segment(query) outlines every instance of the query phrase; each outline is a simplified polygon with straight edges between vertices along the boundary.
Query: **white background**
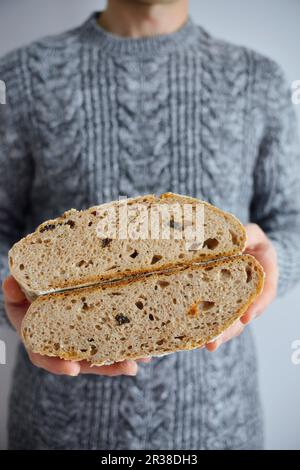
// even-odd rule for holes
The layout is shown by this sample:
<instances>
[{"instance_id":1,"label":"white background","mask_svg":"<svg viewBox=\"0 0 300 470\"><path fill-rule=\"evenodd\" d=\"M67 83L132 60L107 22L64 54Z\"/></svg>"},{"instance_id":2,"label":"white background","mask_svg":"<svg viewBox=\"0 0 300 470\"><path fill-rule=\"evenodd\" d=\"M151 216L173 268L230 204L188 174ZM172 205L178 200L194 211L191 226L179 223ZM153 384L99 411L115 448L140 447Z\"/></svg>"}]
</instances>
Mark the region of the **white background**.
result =
<instances>
[{"instance_id":1,"label":"white background","mask_svg":"<svg viewBox=\"0 0 300 470\"><path fill-rule=\"evenodd\" d=\"M300 286L284 298L276 302L254 325L259 357L261 389L264 406L266 429L266 446L270 449L300 449L300 365L293 365L291 361L291 344L296 339L300 339ZM249 46L277 60L284 68L290 81L300 79L300 0L218 0L191 0L191 16L197 23L201 24L211 32L228 40ZM104 1L90 0L0 0L0 56L16 47L27 43L42 36L62 31L82 22L92 11L103 8ZM6 448L7 399L12 367L13 369L16 339L14 334L0 329L0 338L7 343L7 366L0 365L0 448ZM300 104L295 108L300 115Z\"/></svg>"}]
</instances>

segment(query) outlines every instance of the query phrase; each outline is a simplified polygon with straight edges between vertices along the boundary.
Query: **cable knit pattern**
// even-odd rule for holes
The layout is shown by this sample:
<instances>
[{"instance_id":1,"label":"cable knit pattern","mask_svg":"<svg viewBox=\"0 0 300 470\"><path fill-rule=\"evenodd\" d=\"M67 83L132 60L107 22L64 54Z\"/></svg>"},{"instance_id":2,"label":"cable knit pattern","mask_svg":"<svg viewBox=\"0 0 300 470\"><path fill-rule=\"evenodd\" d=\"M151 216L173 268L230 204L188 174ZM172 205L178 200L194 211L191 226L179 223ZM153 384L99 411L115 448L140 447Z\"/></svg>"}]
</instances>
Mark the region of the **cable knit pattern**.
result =
<instances>
[{"instance_id":1,"label":"cable knit pattern","mask_svg":"<svg viewBox=\"0 0 300 470\"><path fill-rule=\"evenodd\" d=\"M280 68L272 61L250 50L218 40L190 20L178 31L169 35L140 39L119 38L106 32L97 25L95 14L82 25L59 36L49 37L9 54L0 61L0 78L7 84L7 105L0 105L0 247L1 279L7 274L7 250L15 240L44 220L72 207L80 208L126 196L155 192L173 191L205 199L235 214L245 223L251 220L260 224L274 242L278 253L281 294L294 285L300 275L299 235L300 231L300 167L296 123L291 104L289 89ZM106 377L84 376L75 378L54 376L31 365L24 349L20 346L13 382L10 404L9 439L11 449L255 449L263 447L263 433L257 383L255 350L249 327L243 334L225 345L213 355L202 349L155 358L150 364L140 364L137 377ZM4 324L6 318L2 308L0 318Z\"/></svg>"}]
</instances>

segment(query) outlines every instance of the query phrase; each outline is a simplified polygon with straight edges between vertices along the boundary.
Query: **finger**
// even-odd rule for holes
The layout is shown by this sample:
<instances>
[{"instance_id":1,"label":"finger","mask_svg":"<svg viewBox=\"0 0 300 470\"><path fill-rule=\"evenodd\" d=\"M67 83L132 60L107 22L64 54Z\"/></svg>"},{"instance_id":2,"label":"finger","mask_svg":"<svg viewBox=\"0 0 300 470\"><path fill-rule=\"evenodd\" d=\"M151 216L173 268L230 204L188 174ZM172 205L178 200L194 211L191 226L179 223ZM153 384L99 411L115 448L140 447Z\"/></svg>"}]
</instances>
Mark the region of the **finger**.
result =
<instances>
[{"instance_id":1,"label":"finger","mask_svg":"<svg viewBox=\"0 0 300 470\"><path fill-rule=\"evenodd\" d=\"M138 370L138 366L135 361L129 360L124 361L115 363L110 365L98 366L93 366L89 363L85 361L80 361L80 372L84 374L91 374L111 376L125 375L134 376L136 375Z\"/></svg>"},{"instance_id":2,"label":"finger","mask_svg":"<svg viewBox=\"0 0 300 470\"><path fill-rule=\"evenodd\" d=\"M222 343L221 339L219 338L214 341L210 342L205 345L206 349L210 352L213 352L217 350Z\"/></svg>"},{"instance_id":3,"label":"finger","mask_svg":"<svg viewBox=\"0 0 300 470\"><path fill-rule=\"evenodd\" d=\"M73 361L69 361L54 357L43 356L39 354L34 353L28 350L28 354L31 361L35 366L43 369L53 374L60 375L64 375L77 376L80 372L80 363Z\"/></svg>"},{"instance_id":4,"label":"finger","mask_svg":"<svg viewBox=\"0 0 300 470\"><path fill-rule=\"evenodd\" d=\"M242 323L245 325L249 324L252 320L256 318L256 305L254 304L250 306L246 312L240 319L241 323Z\"/></svg>"},{"instance_id":5,"label":"finger","mask_svg":"<svg viewBox=\"0 0 300 470\"><path fill-rule=\"evenodd\" d=\"M3 280L2 287L4 293L5 301L9 303L16 304L25 303L29 303L19 285L15 279L11 276L10 276Z\"/></svg>"},{"instance_id":6,"label":"finger","mask_svg":"<svg viewBox=\"0 0 300 470\"><path fill-rule=\"evenodd\" d=\"M245 325L249 324L250 322L261 315L269 306L274 299L276 295L276 289L270 288L265 288L261 295L258 297L257 301L252 304L247 311L241 318L240 321Z\"/></svg>"},{"instance_id":7,"label":"finger","mask_svg":"<svg viewBox=\"0 0 300 470\"><path fill-rule=\"evenodd\" d=\"M252 223L245 225L246 235L247 233L246 249L250 249L256 246L257 245L266 243L267 239L267 238L265 234L261 228L256 224Z\"/></svg>"},{"instance_id":8,"label":"finger","mask_svg":"<svg viewBox=\"0 0 300 470\"><path fill-rule=\"evenodd\" d=\"M214 341L206 344L206 347L208 351L212 352L219 348L220 345L235 337L240 335L244 328L244 326L238 319L235 323L228 328Z\"/></svg>"},{"instance_id":9,"label":"finger","mask_svg":"<svg viewBox=\"0 0 300 470\"><path fill-rule=\"evenodd\" d=\"M263 266L266 274L265 279L263 291L256 300L249 308L245 314L241 317L241 321L243 324L247 324L262 313L271 303L275 299L277 290L278 278L277 258L275 251L271 248L265 251L266 252L260 254L259 260Z\"/></svg>"},{"instance_id":10,"label":"finger","mask_svg":"<svg viewBox=\"0 0 300 470\"><path fill-rule=\"evenodd\" d=\"M4 304L7 315L11 323L16 330L19 335L21 336L21 327L22 321L25 315L28 308L29 307L25 304L8 304L5 302Z\"/></svg>"}]
</instances>

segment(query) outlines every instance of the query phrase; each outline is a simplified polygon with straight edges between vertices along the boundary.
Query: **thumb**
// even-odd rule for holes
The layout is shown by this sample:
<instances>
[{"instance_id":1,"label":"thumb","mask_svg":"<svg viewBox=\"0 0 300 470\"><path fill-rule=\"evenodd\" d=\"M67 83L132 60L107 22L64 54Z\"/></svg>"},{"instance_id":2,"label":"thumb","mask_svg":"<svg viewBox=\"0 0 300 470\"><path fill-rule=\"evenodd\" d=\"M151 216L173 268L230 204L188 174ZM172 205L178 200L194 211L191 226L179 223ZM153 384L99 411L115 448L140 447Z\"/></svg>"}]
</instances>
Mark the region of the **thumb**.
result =
<instances>
[{"instance_id":1,"label":"thumb","mask_svg":"<svg viewBox=\"0 0 300 470\"><path fill-rule=\"evenodd\" d=\"M22 303L26 303L28 302L25 295L17 282L12 276L8 276L3 282L2 284L2 288L4 293L5 300L7 303L18 304Z\"/></svg>"}]
</instances>

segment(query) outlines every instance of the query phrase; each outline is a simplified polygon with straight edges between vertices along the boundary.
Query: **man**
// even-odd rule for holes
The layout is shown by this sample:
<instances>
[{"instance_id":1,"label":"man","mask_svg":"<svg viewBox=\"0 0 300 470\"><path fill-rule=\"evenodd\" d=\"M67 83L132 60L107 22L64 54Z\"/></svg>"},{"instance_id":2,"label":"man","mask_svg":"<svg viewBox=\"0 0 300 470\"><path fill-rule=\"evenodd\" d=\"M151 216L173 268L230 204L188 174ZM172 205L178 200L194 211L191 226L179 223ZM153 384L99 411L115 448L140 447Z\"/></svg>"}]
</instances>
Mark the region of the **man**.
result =
<instances>
[{"instance_id":1,"label":"man","mask_svg":"<svg viewBox=\"0 0 300 470\"><path fill-rule=\"evenodd\" d=\"M105 11L91 16L84 24L59 36L46 38L10 54L0 61L0 77L7 85L7 104L1 107L0 136L0 240L3 278L6 271L8 249L14 241L40 223L72 207L81 208L124 196L171 191L201 198L235 214L247 225L248 249L264 266L266 277L264 292L244 316L206 349L183 352L154 359L148 364L128 361L110 366L90 368L88 364L43 357L20 349L13 381L9 420L10 448L17 449L258 449L264 445L257 383L255 353L248 323L263 312L275 297L278 288L280 294L295 283L300 272L299 238L300 228L299 151L289 91L279 67L272 61L252 51L216 39L188 19L188 0L109 0ZM7 276L3 284L6 315L18 332L28 304L15 281Z\"/></svg>"}]
</instances>

